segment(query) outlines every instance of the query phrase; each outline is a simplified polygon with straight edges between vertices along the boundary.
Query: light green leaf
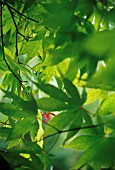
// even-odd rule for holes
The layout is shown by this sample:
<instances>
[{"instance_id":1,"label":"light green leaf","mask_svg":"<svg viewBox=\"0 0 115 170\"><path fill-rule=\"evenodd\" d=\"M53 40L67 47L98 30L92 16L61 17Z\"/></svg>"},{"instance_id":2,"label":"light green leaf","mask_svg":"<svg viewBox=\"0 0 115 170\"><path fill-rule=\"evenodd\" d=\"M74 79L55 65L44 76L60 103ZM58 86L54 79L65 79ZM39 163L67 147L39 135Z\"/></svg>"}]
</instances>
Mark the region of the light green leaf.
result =
<instances>
[{"instance_id":1,"label":"light green leaf","mask_svg":"<svg viewBox=\"0 0 115 170\"><path fill-rule=\"evenodd\" d=\"M44 66L51 66L56 65L63 61L65 59L69 57L68 53L65 47L60 47L62 48L57 49L59 48L53 50L51 54L46 57L43 63Z\"/></svg>"},{"instance_id":2,"label":"light green leaf","mask_svg":"<svg viewBox=\"0 0 115 170\"><path fill-rule=\"evenodd\" d=\"M114 104L115 100L115 94L112 94L108 96L103 102L98 111L99 114L102 115L107 115L112 113L115 112L115 102Z\"/></svg>"},{"instance_id":3,"label":"light green leaf","mask_svg":"<svg viewBox=\"0 0 115 170\"><path fill-rule=\"evenodd\" d=\"M114 113L107 115L103 115L101 116L102 120L105 124L106 126L111 128L114 129L115 129L115 111Z\"/></svg>"},{"instance_id":4,"label":"light green leaf","mask_svg":"<svg viewBox=\"0 0 115 170\"><path fill-rule=\"evenodd\" d=\"M114 76L115 68L115 58L113 54L106 62L106 66L105 67L102 63L101 65L97 71L98 72L95 72L94 76L88 81L86 86L90 88L99 88L104 90L115 91L115 74Z\"/></svg>"},{"instance_id":5,"label":"light green leaf","mask_svg":"<svg viewBox=\"0 0 115 170\"><path fill-rule=\"evenodd\" d=\"M80 136L79 136L74 139L69 143L64 145L64 148L72 148L78 150L86 150L93 145L94 145L95 142L99 140L97 136L86 135L82 135Z\"/></svg>"},{"instance_id":6,"label":"light green leaf","mask_svg":"<svg viewBox=\"0 0 115 170\"><path fill-rule=\"evenodd\" d=\"M86 104L92 103L93 102L99 98L100 102L100 103L108 96L108 92L104 90L100 89L92 89L94 88L91 89L87 92L88 96L87 94L87 99L85 103Z\"/></svg>"},{"instance_id":7,"label":"light green leaf","mask_svg":"<svg viewBox=\"0 0 115 170\"><path fill-rule=\"evenodd\" d=\"M115 45L115 40L113 38L115 34L115 30L114 29L111 31L105 31L96 33L92 36L88 38L84 45L85 49L86 49L92 53L93 54L97 54L97 57L101 59L105 57L106 57L106 53L110 52L112 49L113 51L113 49Z\"/></svg>"},{"instance_id":8,"label":"light green leaf","mask_svg":"<svg viewBox=\"0 0 115 170\"><path fill-rule=\"evenodd\" d=\"M114 162L115 152L115 138L109 138L105 139L102 139L98 140L95 142L94 142L93 146L92 146L82 154L80 158L76 164L73 169L78 169L83 165L90 162L93 162L93 167L94 165L95 169L97 169L101 168L103 165L106 169L107 168L111 167ZM109 158L108 156L109 154Z\"/></svg>"},{"instance_id":9,"label":"light green leaf","mask_svg":"<svg viewBox=\"0 0 115 170\"><path fill-rule=\"evenodd\" d=\"M38 51L39 51L39 50L41 46L41 40L37 40L39 41L33 41L25 42L23 45L20 53L23 54L27 54L28 59L30 59L36 56Z\"/></svg>"},{"instance_id":10,"label":"light green leaf","mask_svg":"<svg viewBox=\"0 0 115 170\"><path fill-rule=\"evenodd\" d=\"M71 57L70 62L68 68L65 74L66 78L70 80L71 81L73 81L75 78L77 74L78 70L77 61L78 63L78 58L76 57L72 58Z\"/></svg>"}]
</instances>

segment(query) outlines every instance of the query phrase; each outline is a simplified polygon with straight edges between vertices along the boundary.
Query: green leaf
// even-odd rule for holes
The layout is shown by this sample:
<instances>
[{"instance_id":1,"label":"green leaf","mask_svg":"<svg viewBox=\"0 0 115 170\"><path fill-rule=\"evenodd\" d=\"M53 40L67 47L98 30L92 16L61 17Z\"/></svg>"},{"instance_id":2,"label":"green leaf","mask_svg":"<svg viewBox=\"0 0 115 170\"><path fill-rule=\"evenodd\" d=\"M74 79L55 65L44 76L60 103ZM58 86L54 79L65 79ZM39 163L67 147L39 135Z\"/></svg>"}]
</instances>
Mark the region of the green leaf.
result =
<instances>
[{"instance_id":1,"label":"green leaf","mask_svg":"<svg viewBox=\"0 0 115 170\"><path fill-rule=\"evenodd\" d=\"M28 105L27 104L28 102L24 100L15 94L11 92L6 91L2 89L5 94L6 97L13 99L13 102L19 107L24 109L25 108L29 108L27 107Z\"/></svg>"},{"instance_id":2,"label":"green leaf","mask_svg":"<svg viewBox=\"0 0 115 170\"><path fill-rule=\"evenodd\" d=\"M63 102L68 102L70 100L68 96L61 90L54 86L50 84L46 84L42 83L41 84L35 83L37 87L41 89L41 90L55 99Z\"/></svg>"},{"instance_id":3,"label":"green leaf","mask_svg":"<svg viewBox=\"0 0 115 170\"><path fill-rule=\"evenodd\" d=\"M11 133L8 138L7 140L11 140L21 138L29 131L31 126L34 122L34 117L33 119L31 118L26 118L22 120L17 122L17 123L14 124L14 127L12 127Z\"/></svg>"},{"instance_id":4,"label":"green leaf","mask_svg":"<svg viewBox=\"0 0 115 170\"><path fill-rule=\"evenodd\" d=\"M38 166L40 170L44 169L44 165L41 161L37 154L35 155L36 154L31 154L32 164L34 169L37 170L38 170Z\"/></svg>"},{"instance_id":5,"label":"green leaf","mask_svg":"<svg viewBox=\"0 0 115 170\"><path fill-rule=\"evenodd\" d=\"M92 89L94 88L90 89L91 90L87 91L87 99L85 103L86 104L88 104L93 102L99 98L100 103L108 96L108 92L104 90L100 89Z\"/></svg>"},{"instance_id":6,"label":"green leaf","mask_svg":"<svg viewBox=\"0 0 115 170\"><path fill-rule=\"evenodd\" d=\"M64 87L69 95L70 95L71 99L71 103L76 104L78 106L82 105L81 104L81 101L79 93L76 86L75 85L74 86L72 82L65 78L63 79L64 85Z\"/></svg>"},{"instance_id":7,"label":"green leaf","mask_svg":"<svg viewBox=\"0 0 115 170\"><path fill-rule=\"evenodd\" d=\"M67 136L63 143L63 144L69 141L67 140L71 140L72 136L73 138L75 134L76 135L79 131L78 129L74 130L76 129L74 128L78 128L82 126L83 118L83 114L84 114L82 110L76 110L76 112L74 114L73 121L71 118L70 121L72 122L68 123L68 129L74 129L73 131L68 131Z\"/></svg>"},{"instance_id":8,"label":"green leaf","mask_svg":"<svg viewBox=\"0 0 115 170\"><path fill-rule=\"evenodd\" d=\"M71 109L71 110L63 112L59 114L54 117L48 122L49 126L46 126L45 133L46 136L54 133L58 131L55 129L56 128L59 130L62 130L68 127L69 130L70 126L73 128L78 128L76 127L80 126L82 119L82 111L78 109ZM56 127L55 128L54 128L52 127Z\"/></svg>"},{"instance_id":9,"label":"green leaf","mask_svg":"<svg viewBox=\"0 0 115 170\"><path fill-rule=\"evenodd\" d=\"M26 0L24 6L22 14L24 12L34 4L35 0L32 1Z\"/></svg>"},{"instance_id":10,"label":"green leaf","mask_svg":"<svg viewBox=\"0 0 115 170\"><path fill-rule=\"evenodd\" d=\"M70 80L71 81L73 81L75 78L78 71L77 62L78 62L78 58L76 57L72 58L71 57L70 62L68 68L65 74L66 78Z\"/></svg>"},{"instance_id":11,"label":"green leaf","mask_svg":"<svg viewBox=\"0 0 115 170\"><path fill-rule=\"evenodd\" d=\"M36 141L37 134L39 127L38 121L37 121L31 126L30 130L30 134L32 141Z\"/></svg>"},{"instance_id":12,"label":"green leaf","mask_svg":"<svg viewBox=\"0 0 115 170\"><path fill-rule=\"evenodd\" d=\"M1 60L0 63L0 69L4 71L8 71L8 67L6 65L5 61Z\"/></svg>"},{"instance_id":13,"label":"green leaf","mask_svg":"<svg viewBox=\"0 0 115 170\"><path fill-rule=\"evenodd\" d=\"M98 140L95 142L94 142L93 146L92 146L82 154L80 158L77 162L73 169L78 169L85 164L91 162L93 162L94 168L97 169L101 168L103 166L106 168L108 168L112 166L114 162L115 152L115 138L108 138L106 139L102 139ZM108 156L109 154L109 158Z\"/></svg>"},{"instance_id":14,"label":"green leaf","mask_svg":"<svg viewBox=\"0 0 115 170\"><path fill-rule=\"evenodd\" d=\"M70 7L71 3L67 1L61 1L61 3L53 2L46 4L43 5L47 13L47 15L45 15L43 23L48 27L52 28L56 28L60 26L63 27L64 27L68 26L71 22L73 18L72 19L73 15L72 17L72 10L71 12ZM54 19L57 18L56 20Z\"/></svg>"},{"instance_id":15,"label":"green leaf","mask_svg":"<svg viewBox=\"0 0 115 170\"><path fill-rule=\"evenodd\" d=\"M7 153L2 151L0 151L0 155L2 155L8 162L8 163L12 165L12 167L24 166L33 168L31 161L28 160L30 159L27 159L19 155L19 152L18 154L16 153L14 152L16 151L8 150ZM16 158L18 159L14 159L14 157Z\"/></svg>"},{"instance_id":16,"label":"green leaf","mask_svg":"<svg viewBox=\"0 0 115 170\"><path fill-rule=\"evenodd\" d=\"M114 113L107 115L103 115L101 116L102 120L106 125L106 126L110 128L115 129L115 111Z\"/></svg>"},{"instance_id":17,"label":"green leaf","mask_svg":"<svg viewBox=\"0 0 115 170\"><path fill-rule=\"evenodd\" d=\"M83 88L82 97L81 102L82 100L82 104L86 102L85 101L87 100L87 93L84 87Z\"/></svg>"},{"instance_id":18,"label":"green leaf","mask_svg":"<svg viewBox=\"0 0 115 170\"><path fill-rule=\"evenodd\" d=\"M98 58L102 59L106 57L106 53L111 52L109 51L113 50L113 48L115 45L115 39L114 41L113 37L115 33L115 30L114 29L111 31L107 31L99 32L88 38L84 45L85 49L86 49L92 53L93 54L97 54L97 58Z\"/></svg>"},{"instance_id":19,"label":"green leaf","mask_svg":"<svg viewBox=\"0 0 115 170\"><path fill-rule=\"evenodd\" d=\"M107 115L112 113L115 112L115 103L114 105L115 98L115 94L114 93L110 95L103 101L103 102L98 111L100 115Z\"/></svg>"},{"instance_id":20,"label":"green leaf","mask_svg":"<svg viewBox=\"0 0 115 170\"><path fill-rule=\"evenodd\" d=\"M27 112L16 106L11 103L0 103L0 111L7 116L13 117L12 116L16 118L27 117L31 115Z\"/></svg>"},{"instance_id":21,"label":"green leaf","mask_svg":"<svg viewBox=\"0 0 115 170\"><path fill-rule=\"evenodd\" d=\"M115 17L114 19L115 11L113 8L112 10L108 11L109 12L105 11L102 13L105 19L109 21L111 21L115 23Z\"/></svg>"},{"instance_id":22,"label":"green leaf","mask_svg":"<svg viewBox=\"0 0 115 170\"><path fill-rule=\"evenodd\" d=\"M97 136L86 135L83 135L79 136L74 139L69 143L64 145L64 148L72 148L78 150L86 150L92 146L92 144L93 146L95 142L99 140Z\"/></svg>"},{"instance_id":23,"label":"green leaf","mask_svg":"<svg viewBox=\"0 0 115 170\"><path fill-rule=\"evenodd\" d=\"M41 44L41 40L37 40L39 41L33 41L25 42L23 45L20 53L23 54L27 54L28 60L31 59L36 56L38 51L39 51Z\"/></svg>"},{"instance_id":24,"label":"green leaf","mask_svg":"<svg viewBox=\"0 0 115 170\"><path fill-rule=\"evenodd\" d=\"M51 54L49 55L51 56L47 56L44 61L43 64L45 66L51 66L56 65L63 61L65 59L69 57L68 53L65 47L62 46L62 47L58 49L58 48L53 50Z\"/></svg>"},{"instance_id":25,"label":"green leaf","mask_svg":"<svg viewBox=\"0 0 115 170\"><path fill-rule=\"evenodd\" d=\"M114 76L115 78L114 74L115 66L114 68L115 62L115 58L113 54L112 54L110 58L106 61L106 66L102 66L104 65L102 63L101 66L100 65L98 70L90 80L89 81L88 80L87 87L92 88L99 88L104 90L115 91L115 80Z\"/></svg>"},{"instance_id":26,"label":"green leaf","mask_svg":"<svg viewBox=\"0 0 115 170\"><path fill-rule=\"evenodd\" d=\"M37 105L39 109L46 111L58 111L65 110L70 107L66 104L62 103L57 100L53 99L55 98L48 97L50 98L42 98L37 100Z\"/></svg>"},{"instance_id":27,"label":"green leaf","mask_svg":"<svg viewBox=\"0 0 115 170\"><path fill-rule=\"evenodd\" d=\"M1 127L0 130L0 139L2 137L3 138L7 138L8 136L11 132L11 128Z\"/></svg>"},{"instance_id":28,"label":"green leaf","mask_svg":"<svg viewBox=\"0 0 115 170\"><path fill-rule=\"evenodd\" d=\"M34 142L27 140L23 139L23 142L25 145L30 151L30 152L40 155L38 154L43 154L43 151L39 145L35 142Z\"/></svg>"},{"instance_id":29,"label":"green leaf","mask_svg":"<svg viewBox=\"0 0 115 170\"><path fill-rule=\"evenodd\" d=\"M35 114L37 114L38 113L38 109L36 101L33 96L31 92L29 95L28 102L28 108Z\"/></svg>"},{"instance_id":30,"label":"green leaf","mask_svg":"<svg viewBox=\"0 0 115 170\"><path fill-rule=\"evenodd\" d=\"M13 103L18 106L18 107L23 109L24 111L29 112L27 113L33 115L37 114L37 106L35 100L31 98L32 102L33 103L30 102L29 104L29 102L24 100L20 97L15 94L14 93L3 90L4 93L5 91L5 96L9 98L12 98L13 99ZM30 103L35 106L35 108L31 107L30 104Z\"/></svg>"}]
</instances>

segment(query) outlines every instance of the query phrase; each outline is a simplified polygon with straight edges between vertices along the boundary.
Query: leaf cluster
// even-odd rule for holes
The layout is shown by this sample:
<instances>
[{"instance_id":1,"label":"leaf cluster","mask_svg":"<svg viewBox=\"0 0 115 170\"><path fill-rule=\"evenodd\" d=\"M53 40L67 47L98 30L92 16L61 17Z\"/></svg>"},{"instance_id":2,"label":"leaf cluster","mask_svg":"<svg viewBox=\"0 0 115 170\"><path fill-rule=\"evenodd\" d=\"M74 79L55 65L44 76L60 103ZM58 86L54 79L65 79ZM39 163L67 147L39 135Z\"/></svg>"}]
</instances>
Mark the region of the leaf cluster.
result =
<instances>
[{"instance_id":1,"label":"leaf cluster","mask_svg":"<svg viewBox=\"0 0 115 170\"><path fill-rule=\"evenodd\" d=\"M107 168L111 169L115 169L115 108L114 104L115 98L115 38L115 4L114 0L35 0L31 1L27 0L1 0L0 3L0 91L0 154L11 166L15 170L38 170L50 170L51 168L58 169L65 167L64 170L71 169L89 169L98 170ZM49 114L49 121L44 121L43 115ZM56 164L59 158L64 163ZM59 151L61 150L62 152L61 157ZM74 155L78 158L74 160Z\"/></svg>"}]
</instances>

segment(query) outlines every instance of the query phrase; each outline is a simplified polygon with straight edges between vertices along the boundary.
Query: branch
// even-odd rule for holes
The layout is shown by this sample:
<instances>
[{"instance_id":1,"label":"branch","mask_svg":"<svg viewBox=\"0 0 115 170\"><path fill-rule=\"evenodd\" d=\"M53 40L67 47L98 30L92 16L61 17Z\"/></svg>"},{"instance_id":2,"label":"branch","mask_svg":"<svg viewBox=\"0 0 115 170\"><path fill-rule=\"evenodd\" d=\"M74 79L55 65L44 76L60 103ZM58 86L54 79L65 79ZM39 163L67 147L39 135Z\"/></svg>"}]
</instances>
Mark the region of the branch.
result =
<instances>
[{"instance_id":1,"label":"branch","mask_svg":"<svg viewBox=\"0 0 115 170\"><path fill-rule=\"evenodd\" d=\"M88 114L94 114L84 108L83 106L79 107L85 112Z\"/></svg>"},{"instance_id":2,"label":"branch","mask_svg":"<svg viewBox=\"0 0 115 170\"><path fill-rule=\"evenodd\" d=\"M60 130L57 132L47 136L42 139L39 140L44 140L50 137L60 134L73 131L77 131L83 129L96 128L102 125L100 123L99 125L85 126L83 127L73 128L65 130Z\"/></svg>"},{"instance_id":3,"label":"branch","mask_svg":"<svg viewBox=\"0 0 115 170\"><path fill-rule=\"evenodd\" d=\"M1 124L6 125L11 125L9 123L0 121Z\"/></svg>"},{"instance_id":4,"label":"branch","mask_svg":"<svg viewBox=\"0 0 115 170\"><path fill-rule=\"evenodd\" d=\"M23 37L27 42L29 40L25 37L27 36L25 36L21 33L19 32L16 22L14 18L13 13L10 7L9 6L8 4L7 6L9 11L11 15L12 19L14 23L14 25L16 29L16 53L18 53L17 50L18 52L17 43L17 34L18 34Z\"/></svg>"},{"instance_id":5,"label":"branch","mask_svg":"<svg viewBox=\"0 0 115 170\"><path fill-rule=\"evenodd\" d=\"M17 45L18 39L18 33L17 29L18 31L16 23L14 19L12 11L11 12L10 8L8 8L11 15L12 19L14 23L14 25L16 29L16 56L18 56L18 43Z\"/></svg>"},{"instance_id":6,"label":"branch","mask_svg":"<svg viewBox=\"0 0 115 170\"><path fill-rule=\"evenodd\" d=\"M59 129L58 129L52 125L46 122L42 119L41 120L38 116L39 121L40 120L45 124L51 127L57 131L58 133L59 131Z\"/></svg>"},{"instance_id":7,"label":"branch","mask_svg":"<svg viewBox=\"0 0 115 170\"><path fill-rule=\"evenodd\" d=\"M8 3L4 2L3 2L6 6L13 10L18 14L24 17L33 22L35 22L39 24L41 22L36 20L32 18L31 18L20 12L10 5ZM50 29L49 28L45 26L46 29L50 31Z\"/></svg>"},{"instance_id":8,"label":"branch","mask_svg":"<svg viewBox=\"0 0 115 170\"><path fill-rule=\"evenodd\" d=\"M21 65L29 67L30 69L36 73L37 73L32 67L27 64L24 64L19 61L19 65L20 63Z\"/></svg>"},{"instance_id":9,"label":"branch","mask_svg":"<svg viewBox=\"0 0 115 170\"><path fill-rule=\"evenodd\" d=\"M10 5L8 3L4 2L3 2L6 6L13 10L18 14L34 22L39 23L40 23L40 22L32 18L31 18L20 12Z\"/></svg>"},{"instance_id":10,"label":"branch","mask_svg":"<svg viewBox=\"0 0 115 170\"><path fill-rule=\"evenodd\" d=\"M48 154L56 144L59 138L59 135L58 135L55 141L54 140L54 144L49 148L50 149L44 152L47 154Z\"/></svg>"},{"instance_id":11,"label":"branch","mask_svg":"<svg viewBox=\"0 0 115 170\"><path fill-rule=\"evenodd\" d=\"M24 87L23 83L22 85L22 80L19 79L19 78L11 68L9 64L6 59L5 55L4 46L3 33L3 28L2 21L3 23L2 18L2 4L0 4L0 8L1 14L0 18L1 26L1 42L2 46L1 44L2 47L3 59L5 62L8 68L12 73L17 80L19 81L20 85L20 86Z\"/></svg>"}]
</instances>

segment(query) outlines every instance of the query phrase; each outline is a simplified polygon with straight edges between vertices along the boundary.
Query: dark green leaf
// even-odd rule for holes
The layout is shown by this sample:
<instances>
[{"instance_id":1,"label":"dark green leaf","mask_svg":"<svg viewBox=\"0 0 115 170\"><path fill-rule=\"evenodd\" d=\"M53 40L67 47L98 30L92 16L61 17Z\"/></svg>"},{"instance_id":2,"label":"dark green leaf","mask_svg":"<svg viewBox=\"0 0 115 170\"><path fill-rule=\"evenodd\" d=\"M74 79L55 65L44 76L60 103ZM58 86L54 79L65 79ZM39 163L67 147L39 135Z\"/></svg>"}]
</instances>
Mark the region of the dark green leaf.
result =
<instances>
[{"instance_id":1,"label":"dark green leaf","mask_svg":"<svg viewBox=\"0 0 115 170\"><path fill-rule=\"evenodd\" d=\"M75 85L74 86L72 82L65 78L63 79L64 83L64 87L69 95L70 95L71 99L71 102L74 104L76 104L76 106L80 106L81 102L80 96L76 86Z\"/></svg>"},{"instance_id":2,"label":"dark green leaf","mask_svg":"<svg viewBox=\"0 0 115 170\"><path fill-rule=\"evenodd\" d=\"M87 94L85 88L83 86L82 98L81 100L82 104L85 103L85 102L87 98Z\"/></svg>"},{"instance_id":3,"label":"dark green leaf","mask_svg":"<svg viewBox=\"0 0 115 170\"><path fill-rule=\"evenodd\" d=\"M8 138L8 140L11 140L21 138L30 130L30 128L34 121L34 119L30 118L26 118L22 120L17 122L17 123L14 124L14 127L12 127L11 133Z\"/></svg>"},{"instance_id":4,"label":"dark green leaf","mask_svg":"<svg viewBox=\"0 0 115 170\"><path fill-rule=\"evenodd\" d=\"M32 1L26 0L25 3L23 10L24 13L29 7L30 7L34 4L35 0Z\"/></svg>"},{"instance_id":5,"label":"dark green leaf","mask_svg":"<svg viewBox=\"0 0 115 170\"><path fill-rule=\"evenodd\" d=\"M2 127L1 129L0 127L0 137L4 137L3 138L5 137L6 139L11 132L11 128Z\"/></svg>"},{"instance_id":6,"label":"dark green leaf","mask_svg":"<svg viewBox=\"0 0 115 170\"><path fill-rule=\"evenodd\" d=\"M39 155L39 154L43 154L43 152L39 145L35 142L34 142L27 140L24 139L23 141L25 145L30 151L31 152L32 152Z\"/></svg>"},{"instance_id":7,"label":"dark green leaf","mask_svg":"<svg viewBox=\"0 0 115 170\"><path fill-rule=\"evenodd\" d=\"M0 103L0 111L4 114L8 116L11 116L12 118L12 116L16 118L17 116L18 118L25 117L29 116L31 115L27 112L23 110L17 106L16 106L11 103Z\"/></svg>"},{"instance_id":8,"label":"dark green leaf","mask_svg":"<svg viewBox=\"0 0 115 170\"><path fill-rule=\"evenodd\" d=\"M65 110L70 107L66 104L62 103L57 100L56 100L53 98L40 98L42 99L38 99L37 102L38 108L45 111L58 111Z\"/></svg>"},{"instance_id":9,"label":"dark green leaf","mask_svg":"<svg viewBox=\"0 0 115 170\"><path fill-rule=\"evenodd\" d=\"M63 102L68 102L69 101L69 97L61 90L54 86L50 84L42 84L44 83L38 84L36 82L36 86L41 89L41 90L49 95L55 99Z\"/></svg>"},{"instance_id":10,"label":"dark green leaf","mask_svg":"<svg viewBox=\"0 0 115 170\"><path fill-rule=\"evenodd\" d=\"M49 122L49 126L46 127L45 131L45 135L49 135L54 133L57 132L56 129L55 128L57 128L58 130L62 130L68 127L69 130L70 126L73 128L78 128L76 127L80 126L82 119L82 111L78 109L74 109L72 110L66 111L59 114L52 118ZM54 128L52 127L56 127Z\"/></svg>"}]
</instances>

